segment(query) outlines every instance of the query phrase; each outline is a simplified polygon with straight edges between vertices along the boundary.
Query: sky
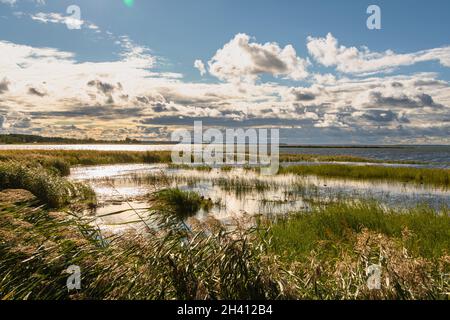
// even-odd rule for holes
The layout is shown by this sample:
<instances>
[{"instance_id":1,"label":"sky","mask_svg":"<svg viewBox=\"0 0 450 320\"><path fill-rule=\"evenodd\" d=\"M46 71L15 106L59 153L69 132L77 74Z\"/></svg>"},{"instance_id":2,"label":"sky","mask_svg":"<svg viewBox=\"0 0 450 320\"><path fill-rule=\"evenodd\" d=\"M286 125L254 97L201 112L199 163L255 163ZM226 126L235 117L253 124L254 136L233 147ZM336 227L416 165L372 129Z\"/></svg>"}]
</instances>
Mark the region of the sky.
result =
<instances>
[{"instance_id":1,"label":"sky","mask_svg":"<svg viewBox=\"0 0 450 320\"><path fill-rule=\"evenodd\" d=\"M450 2L445 0L413 1L373 1L213 0L0 0L0 133L18 133L81 138L167 140L175 128L193 128L194 121L203 121L204 128L280 128L281 143L322 144L450 144ZM368 29L366 21L371 15L366 9L372 4L380 8L381 29Z\"/></svg>"}]
</instances>

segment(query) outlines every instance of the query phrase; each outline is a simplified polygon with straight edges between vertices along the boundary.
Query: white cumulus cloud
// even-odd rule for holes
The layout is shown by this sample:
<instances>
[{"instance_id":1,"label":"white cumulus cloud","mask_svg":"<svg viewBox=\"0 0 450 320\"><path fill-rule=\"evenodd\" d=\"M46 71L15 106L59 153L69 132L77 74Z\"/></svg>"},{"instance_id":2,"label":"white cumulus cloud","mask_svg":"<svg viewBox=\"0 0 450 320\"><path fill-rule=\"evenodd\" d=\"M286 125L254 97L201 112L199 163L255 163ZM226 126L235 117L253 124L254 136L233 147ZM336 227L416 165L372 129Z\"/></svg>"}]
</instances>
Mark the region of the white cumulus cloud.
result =
<instances>
[{"instance_id":1,"label":"white cumulus cloud","mask_svg":"<svg viewBox=\"0 0 450 320\"><path fill-rule=\"evenodd\" d=\"M197 59L194 63L194 67L199 70L201 76L205 75L206 73L206 69L204 64L201 60Z\"/></svg>"},{"instance_id":2,"label":"white cumulus cloud","mask_svg":"<svg viewBox=\"0 0 450 320\"><path fill-rule=\"evenodd\" d=\"M385 72L389 72L401 66L407 66L420 62L436 60L446 67L450 67L450 46L420 51L412 53L402 54L398 54L391 50L383 52L372 52L366 47L358 48L339 45L338 40L329 32L325 38L320 38L308 37L307 42L308 51L315 61L327 67L335 67L338 71L349 74L357 74L364 75Z\"/></svg>"},{"instance_id":3,"label":"white cumulus cloud","mask_svg":"<svg viewBox=\"0 0 450 320\"><path fill-rule=\"evenodd\" d=\"M262 44L251 41L249 36L240 32L229 42L222 48L218 50L212 59L208 62L209 66L209 72L214 76L222 80L235 82L236 81L243 81L252 82L256 80L263 74L269 74L277 77L281 77L294 80L300 80L306 78L308 74L307 69L308 61L297 56L296 51L292 45L288 45L282 48L275 42Z\"/></svg>"},{"instance_id":4,"label":"white cumulus cloud","mask_svg":"<svg viewBox=\"0 0 450 320\"><path fill-rule=\"evenodd\" d=\"M40 12L34 15L31 15L31 19L45 24L49 23L60 24L64 24L70 26L74 29L79 29L83 27L93 30L98 30L99 28L98 26L92 23L85 21L81 19L78 19L72 16L64 16L58 13L46 13Z\"/></svg>"}]
</instances>

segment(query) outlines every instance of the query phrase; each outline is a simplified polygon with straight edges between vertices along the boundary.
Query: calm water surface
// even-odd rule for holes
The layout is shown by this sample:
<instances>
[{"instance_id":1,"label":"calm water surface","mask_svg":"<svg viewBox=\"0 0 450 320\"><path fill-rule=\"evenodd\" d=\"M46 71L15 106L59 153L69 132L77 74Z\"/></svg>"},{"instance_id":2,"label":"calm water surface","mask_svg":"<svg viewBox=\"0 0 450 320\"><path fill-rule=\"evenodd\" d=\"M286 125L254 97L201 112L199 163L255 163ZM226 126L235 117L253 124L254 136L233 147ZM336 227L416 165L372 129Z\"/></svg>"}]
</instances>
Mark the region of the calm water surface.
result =
<instances>
[{"instance_id":1,"label":"calm water surface","mask_svg":"<svg viewBox=\"0 0 450 320\"><path fill-rule=\"evenodd\" d=\"M375 199L389 206L410 207L422 203L438 208L444 205L450 206L450 191L422 185L376 181L359 181L355 180L319 178L314 176L302 177L290 175L261 176L254 172L238 168L226 173L216 168L209 172L194 170L170 169L165 165L130 164L128 165L116 165L81 167L73 168L71 176L72 180L85 182L91 185L97 194L99 206L94 214L99 217L97 222L102 227L119 231L139 223L140 217L146 215L149 204L147 200L150 193L166 187L177 187L183 190L197 192L206 198L210 198L215 205L209 212L199 211L196 217L201 220L211 216L230 226L236 218L259 215L274 216L307 209L312 201L324 202L341 198ZM125 211L120 214L110 214L119 211Z\"/></svg>"}]
</instances>

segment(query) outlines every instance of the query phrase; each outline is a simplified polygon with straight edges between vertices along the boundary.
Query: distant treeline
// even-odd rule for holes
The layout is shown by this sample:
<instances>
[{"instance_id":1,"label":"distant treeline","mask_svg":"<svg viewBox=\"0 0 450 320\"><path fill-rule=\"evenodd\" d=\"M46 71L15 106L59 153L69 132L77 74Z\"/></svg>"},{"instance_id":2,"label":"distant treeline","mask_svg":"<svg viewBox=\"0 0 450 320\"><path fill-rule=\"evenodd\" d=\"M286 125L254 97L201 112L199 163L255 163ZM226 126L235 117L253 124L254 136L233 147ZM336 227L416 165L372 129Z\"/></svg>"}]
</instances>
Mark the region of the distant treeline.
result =
<instances>
[{"instance_id":1,"label":"distant treeline","mask_svg":"<svg viewBox=\"0 0 450 320\"><path fill-rule=\"evenodd\" d=\"M112 141L104 140L98 140L90 138L83 139L79 139L56 137L46 137L35 135L11 134L0 134L0 144L23 144L36 143L59 144L145 144L166 144L171 142L163 141L142 141L134 139L127 138L123 140Z\"/></svg>"}]
</instances>

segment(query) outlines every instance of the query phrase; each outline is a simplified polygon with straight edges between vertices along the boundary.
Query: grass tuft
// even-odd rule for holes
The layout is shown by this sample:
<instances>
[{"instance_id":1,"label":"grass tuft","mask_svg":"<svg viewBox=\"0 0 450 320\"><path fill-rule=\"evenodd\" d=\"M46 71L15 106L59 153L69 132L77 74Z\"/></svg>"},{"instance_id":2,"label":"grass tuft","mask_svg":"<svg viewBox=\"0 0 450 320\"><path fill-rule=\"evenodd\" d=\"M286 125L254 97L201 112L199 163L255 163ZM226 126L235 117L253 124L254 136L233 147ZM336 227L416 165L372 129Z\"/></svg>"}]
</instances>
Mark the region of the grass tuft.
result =
<instances>
[{"instance_id":1,"label":"grass tuft","mask_svg":"<svg viewBox=\"0 0 450 320\"><path fill-rule=\"evenodd\" d=\"M184 219L194 215L201 209L207 210L213 206L212 201L201 196L197 193L192 191L184 191L177 188L168 188L156 192L151 195L152 208L161 212L167 212L180 218L180 219Z\"/></svg>"},{"instance_id":2,"label":"grass tuft","mask_svg":"<svg viewBox=\"0 0 450 320\"><path fill-rule=\"evenodd\" d=\"M30 192L47 205L53 208L60 208L66 206L74 199L91 202L95 201L95 195L92 189L82 184L70 182L56 174L38 165L30 167L24 164L15 162L0 162L0 190L9 189L23 189Z\"/></svg>"}]
</instances>

